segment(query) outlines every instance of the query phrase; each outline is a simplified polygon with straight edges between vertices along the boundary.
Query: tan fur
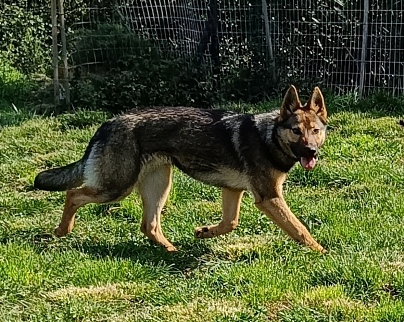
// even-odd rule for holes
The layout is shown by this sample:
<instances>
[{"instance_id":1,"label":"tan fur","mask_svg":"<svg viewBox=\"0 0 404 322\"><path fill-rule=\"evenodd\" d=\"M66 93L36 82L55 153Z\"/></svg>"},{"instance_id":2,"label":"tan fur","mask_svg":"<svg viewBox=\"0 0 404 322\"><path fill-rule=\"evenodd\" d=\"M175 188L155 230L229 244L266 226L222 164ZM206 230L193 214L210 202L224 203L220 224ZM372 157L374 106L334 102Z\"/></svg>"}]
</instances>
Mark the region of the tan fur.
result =
<instances>
[{"instance_id":1,"label":"tan fur","mask_svg":"<svg viewBox=\"0 0 404 322\"><path fill-rule=\"evenodd\" d=\"M132 192L132 188L128 189L118 198L114 200L110 200L107 195L100 193L96 189L89 187L83 187L83 188L67 190L66 195L66 199L61 221L59 225L55 229L55 236L62 237L66 235L71 232L74 227L74 223L76 211L81 207L90 203L97 203L116 202L122 200Z\"/></svg>"},{"instance_id":2,"label":"tan fur","mask_svg":"<svg viewBox=\"0 0 404 322\"><path fill-rule=\"evenodd\" d=\"M222 209L223 213L221 222L215 225L205 226L199 227L195 229L195 238L209 238L217 236L226 234L232 231L237 227L241 202L244 191L240 190L235 190L226 188L222 188Z\"/></svg>"},{"instance_id":3,"label":"tan fur","mask_svg":"<svg viewBox=\"0 0 404 322\"><path fill-rule=\"evenodd\" d=\"M287 205L283 197L283 188L282 186L286 178L286 174L275 170L273 170L268 172L268 190L265 195L253 191L256 206L264 213L277 225L294 240L314 250L325 253L326 251L311 235L304 225L301 223L291 211Z\"/></svg>"},{"instance_id":4,"label":"tan fur","mask_svg":"<svg viewBox=\"0 0 404 322\"><path fill-rule=\"evenodd\" d=\"M287 119L293 114L297 117L296 123L302 134L298 136L288 129L283 129L281 135L286 150L290 142L301 143L305 145L312 145L318 147L324 143L325 137L325 131L319 131L315 133L318 128L323 126L317 117L326 123L327 114L323 97L321 92L318 87L315 88L307 104L302 106L295 87L291 85L285 96L281 109L280 117ZM314 250L324 253L326 251L311 235L307 229L296 217L291 211L287 205L283 197L283 190L282 186L286 178L286 173L273 169L268 172L268 186L267 191L262 192L252 189L255 199L255 205L292 238Z\"/></svg>"},{"instance_id":5,"label":"tan fur","mask_svg":"<svg viewBox=\"0 0 404 322\"><path fill-rule=\"evenodd\" d=\"M172 169L170 165L165 165L155 169L145 174L142 180L138 185L138 191L141 197L143 204L143 216L141 226L141 230L149 239L162 246L169 252L176 251L176 248L167 240L163 234L161 226L161 212L170 192L172 181Z\"/></svg>"},{"instance_id":6,"label":"tan fur","mask_svg":"<svg viewBox=\"0 0 404 322\"><path fill-rule=\"evenodd\" d=\"M289 151L290 154L293 154L290 148L290 143L300 143L303 145L310 145L318 147L324 144L326 132L322 130L315 133L316 130L324 128L324 124L326 124L327 116L324 99L320 90L317 86L315 88L308 102L304 106L301 103L296 89L292 84L286 94L280 110L280 118L283 120L289 119L293 114L296 119L295 123L302 133L302 135L297 135L288 129L282 129L280 134L281 142L284 149Z\"/></svg>"},{"instance_id":7,"label":"tan fur","mask_svg":"<svg viewBox=\"0 0 404 322\"><path fill-rule=\"evenodd\" d=\"M64 209L61 221L59 225L55 230L55 236L61 237L71 232L74 226L75 214L77 209L89 203L96 202L102 202L102 199L97 195L96 191L90 188L84 187L85 188L68 190L66 193L66 197Z\"/></svg>"}]
</instances>

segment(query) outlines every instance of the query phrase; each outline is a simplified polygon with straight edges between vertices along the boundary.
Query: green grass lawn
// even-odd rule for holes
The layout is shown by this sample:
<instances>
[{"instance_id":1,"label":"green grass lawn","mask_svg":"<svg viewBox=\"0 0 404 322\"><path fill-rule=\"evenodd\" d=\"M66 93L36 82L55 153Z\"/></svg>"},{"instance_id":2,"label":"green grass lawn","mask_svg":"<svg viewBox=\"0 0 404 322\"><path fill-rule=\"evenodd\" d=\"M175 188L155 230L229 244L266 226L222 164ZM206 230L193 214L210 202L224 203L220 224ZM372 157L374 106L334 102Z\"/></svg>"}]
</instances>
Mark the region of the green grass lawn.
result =
<instances>
[{"instance_id":1,"label":"green grass lawn","mask_svg":"<svg viewBox=\"0 0 404 322\"><path fill-rule=\"evenodd\" d=\"M285 186L286 199L294 213L307 225L316 239L330 251L327 255L320 255L295 243L255 208L251 196L247 194L243 200L240 226L227 236L206 240L194 240L193 231L196 226L215 223L221 218L220 190L203 185L175 171L173 190L164 211L163 226L166 235L179 249L178 253L170 254L150 243L140 232L141 204L135 193L119 204L107 205L88 205L79 211L75 228L69 236L59 239L52 236L53 229L59 223L65 194L34 191L32 185L35 175L45 168L67 164L80 158L88 141L106 114L101 112L81 112L50 117L41 117L17 111L4 104L0 114L0 321L307 321L404 321L404 129L396 124L404 109L403 100L376 97L359 104L351 97L331 97L327 100L330 117L329 135L315 171L306 172L298 166L293 169ZM264 104L258 107L234 106L238 110L263 110L269 107Z\"/></svg>"}]
</instances>

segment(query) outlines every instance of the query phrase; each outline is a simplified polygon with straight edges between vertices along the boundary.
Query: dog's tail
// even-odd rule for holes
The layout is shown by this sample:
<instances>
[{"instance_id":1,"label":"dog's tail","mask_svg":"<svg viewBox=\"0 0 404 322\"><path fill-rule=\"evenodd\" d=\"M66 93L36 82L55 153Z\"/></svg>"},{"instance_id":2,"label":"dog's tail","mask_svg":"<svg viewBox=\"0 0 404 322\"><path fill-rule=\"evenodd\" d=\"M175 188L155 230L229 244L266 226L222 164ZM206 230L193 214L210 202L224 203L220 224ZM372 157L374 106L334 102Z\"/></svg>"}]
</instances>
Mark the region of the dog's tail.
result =
<instances>
[{"instance_id":1,"label":"dog's tail","mask_svg":"<svg viewBox=\"0 0 404 322\"><path fill-rule=\"evenodd\" d=\"M35 179L34 183L34 187L38 189L49 191L65 191L79 186L83 183L84 171L84 162L81 160L73 163L62 167L46 170L38 174Z\"/></svg>"}]
</instances>

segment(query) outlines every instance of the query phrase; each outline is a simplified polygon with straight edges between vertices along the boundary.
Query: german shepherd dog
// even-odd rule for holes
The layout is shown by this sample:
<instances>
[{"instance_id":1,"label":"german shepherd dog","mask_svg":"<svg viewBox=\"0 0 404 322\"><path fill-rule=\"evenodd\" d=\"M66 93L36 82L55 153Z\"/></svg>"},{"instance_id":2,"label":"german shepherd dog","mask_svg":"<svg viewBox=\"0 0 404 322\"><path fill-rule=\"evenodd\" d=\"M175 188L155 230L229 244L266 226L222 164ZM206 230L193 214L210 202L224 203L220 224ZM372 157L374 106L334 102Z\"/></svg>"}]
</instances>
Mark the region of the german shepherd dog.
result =
<instances>
[{"instance_id":1,"label":"german shepherd dog","mask_svg":"<svg viewBox=\"0 0 404 322\"><path fill-rule=\"evenodd\" d=\"M293 239L319 252L325 252L324 248L312 237L307 229L293 214L284 200L282 186L290 169L298 162L306 170L315 168L319 148L323 145L326 134L327 114L323 95L317 86L305 106L301 104L295 86L289 87L280 110L259 114L238 114L233 112L182 107L178 108L156 108L140 111L132 111L109 120L100 127L90 141L82 159L66 166L43 171L35 179L34 186L39 189L51 191L67 191L65 205L61 221L54 233L61 238L73 230L75 214L78 208L90 203L108 203L123 200L136 186L143 204L143 214L141 230L149 239L171 251L177 250L164 236L160 225L162 209L168 197L172 180L172 166L175 166L196 180L221 188L223 217L220 223L195 229L195 238L209 238L228 233L235 229L238 224L240 205L244 190L252 191L257 208L267 215Z\"/></svg>"}]
</instances>

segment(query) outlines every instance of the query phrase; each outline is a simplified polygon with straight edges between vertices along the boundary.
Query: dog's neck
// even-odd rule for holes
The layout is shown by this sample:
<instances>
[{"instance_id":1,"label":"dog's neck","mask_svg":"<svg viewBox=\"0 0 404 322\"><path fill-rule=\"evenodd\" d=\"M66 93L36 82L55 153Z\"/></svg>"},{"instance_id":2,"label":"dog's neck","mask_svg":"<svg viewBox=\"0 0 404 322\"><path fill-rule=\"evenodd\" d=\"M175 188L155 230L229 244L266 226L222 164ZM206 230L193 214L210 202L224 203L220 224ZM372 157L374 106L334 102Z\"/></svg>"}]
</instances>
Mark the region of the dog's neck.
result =
<instances>
[{"instance_id":1,"label":"dog's neck","mask_svg":"<svg viewBox=\"0 0 404 322\"><path fill-rule=\"evenodd\" d=\"M269 144L270 156L270 161L276 169L277 169L283 172L288 173L298 160L295 158L290 157L289 155L284 152L280 145L279 145L277 140L274 141Z\"/></svg>"},{"instance_id":2,"label":"dog's neck","mask_svg":"<svg viewBox=\"0 0 404 322\"><path fill-rule=\"evenodd\" d=\"M286 173L290 171L293 166L299 161L294 155L290 155L285 149L282 145L277 135L276 126L272 130L272 140L265 142L268 147L270 155L270 160L274 167L281 171Z\"/></svg>"}]
</instances>

